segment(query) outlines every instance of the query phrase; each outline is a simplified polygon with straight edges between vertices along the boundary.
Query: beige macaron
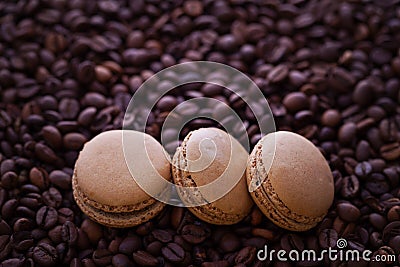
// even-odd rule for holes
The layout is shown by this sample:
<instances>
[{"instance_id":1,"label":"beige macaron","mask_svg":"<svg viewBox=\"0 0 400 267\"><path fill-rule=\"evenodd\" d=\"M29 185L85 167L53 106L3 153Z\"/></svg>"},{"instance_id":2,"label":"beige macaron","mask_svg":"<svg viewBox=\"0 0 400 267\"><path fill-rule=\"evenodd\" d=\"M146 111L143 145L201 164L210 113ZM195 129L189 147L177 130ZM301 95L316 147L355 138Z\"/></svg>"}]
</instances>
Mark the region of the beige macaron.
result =
<instances>
[{"instance_id":1,"label":"beige macaron","mask_svg":"<svg viewBox=\"0 0 400 267\"><path fill-rule=\"evenodd\" d=\"M259 208L269 219L277 225L283 228L294 231L305 231L312 228L323 219L332 203L334 196L334 186L332 173L327 162L324 157L316 146L308 140L300 135L291 132L279 131L265 136L256 144L249 158L247 169L247 180L252 197Z\"/></svg>"},{"instance_id":2,"label":"beige macaron","mask_svg":"<svg viewBox=\"0 0 400 267\"><path fill-rule=\"evenodd\" d=\"M222 130L215 128L203 128L190 132L186 137L176 152L173 159L172 173L175 184L184 188L177 191L182 201L195 216L211 224L224 225L234 224L242 220L250 211L253 204L252 200L247 190L245 175L246 164L248 157L248 153L238 141ZM193 191L185 191L187 187L197 188Z\"/></svg>"},{"instance_id":3,"label":"beige macaron","mask_svg":"<svg viewBox=\"0 0 400 267\"><path fill-rule=\"evenodd\" d=\"M162 190L157 179L150 179L159 176L170 181L170 164L162 147L153 137L141 132L126 130L113 130L101 133L85 144L76 162L72 181L74 198L83 212L96 222L107 226L120 228L134 226L147 221L157 215L163 208L165 204L156 200L141 189L130 172L124 156L124 149L123 144L129 144L125 148L131 160L135 160L144 165L146 160L153 168L147 168L133 173L145 176L158 190Z\"/></svg>"}]
</instances>

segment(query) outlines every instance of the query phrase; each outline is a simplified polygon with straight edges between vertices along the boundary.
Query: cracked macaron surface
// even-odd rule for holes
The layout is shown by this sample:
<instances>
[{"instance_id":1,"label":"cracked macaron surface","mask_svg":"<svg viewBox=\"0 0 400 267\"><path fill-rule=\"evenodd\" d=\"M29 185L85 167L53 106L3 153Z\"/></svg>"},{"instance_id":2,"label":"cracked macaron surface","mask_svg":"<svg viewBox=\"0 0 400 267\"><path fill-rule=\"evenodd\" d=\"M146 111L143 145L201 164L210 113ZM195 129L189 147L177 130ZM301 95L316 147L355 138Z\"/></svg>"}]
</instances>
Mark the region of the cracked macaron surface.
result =
<instances>
[{"instance_id":1,"label":"cracked macaron surface","mask_svg":"<svg viewBox=\"0 0 400 267\"><path fill-rule=\"evenodd\" d=\"M303 137L294 133L281 131L267 135L258 142L250 155L247 168L247 181L249 185L256 183L256 189L251 192L252 197L263 213L272 221L279 226L283 228L295 231L304 231L313 227L323 219L333 201L334 190L333 179L329 166L320 151L309 141ZM275 146L275 154L273 152Z\"/></svg>"}]
</instances>

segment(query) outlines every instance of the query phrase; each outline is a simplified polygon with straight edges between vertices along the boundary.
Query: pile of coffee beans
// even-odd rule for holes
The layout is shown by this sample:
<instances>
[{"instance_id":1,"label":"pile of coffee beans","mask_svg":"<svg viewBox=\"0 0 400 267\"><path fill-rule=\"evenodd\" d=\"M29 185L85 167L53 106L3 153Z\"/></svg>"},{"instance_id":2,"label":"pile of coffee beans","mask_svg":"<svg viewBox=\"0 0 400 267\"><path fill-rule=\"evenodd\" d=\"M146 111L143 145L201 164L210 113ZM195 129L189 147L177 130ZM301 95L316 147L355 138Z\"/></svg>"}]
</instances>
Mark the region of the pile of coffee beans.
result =
<instances>
[{"instance_id":1,"label":"pile of coffee beans","mask_svg":"<svg viewBox=\"0 0 400 267\"><path fill-rule=\"evenodd\" d=\"M56 0L9 0L0 2L0 266L215 266L386 266L399 266L400 238L400 53L400 6L397 0L308 1L304 0L273 1L215 0L162 1L158 0ZM83 144L99 133L112 129L121 129L125 110L133 94L144 81L160 70L178 63L203 60L225 63L242 71L254 80L270 103L278 129L300 133L316 144L329 162L335 178L335 201L327 216L316 228L304 233L289 232L272 225L255 206L250 215L234 226L213 226L197 220L187 209L169 206L156 219L136 227L127 229L111 229L94 223L82 214L72 197L71 179L74 163ZM173 90L159 102L148 121L147 132L160 139L160 128L169 111L184 100L202 96L214 97L234 108L245 122L252 146L262 137L252 113L238 96L214 85L191 84L179 90ZM336 246L339 238L347 240L346 249L371 250L373 255L396 255L396 261L381 262L331 261L327 258L319 262L303 261L295 263L257 259L257 251L267 245L270 250L313 249L317 251ZM186 125L182 133L205 126L216 126L215 121L199 118Z\"/></svg>"}]
</instances>

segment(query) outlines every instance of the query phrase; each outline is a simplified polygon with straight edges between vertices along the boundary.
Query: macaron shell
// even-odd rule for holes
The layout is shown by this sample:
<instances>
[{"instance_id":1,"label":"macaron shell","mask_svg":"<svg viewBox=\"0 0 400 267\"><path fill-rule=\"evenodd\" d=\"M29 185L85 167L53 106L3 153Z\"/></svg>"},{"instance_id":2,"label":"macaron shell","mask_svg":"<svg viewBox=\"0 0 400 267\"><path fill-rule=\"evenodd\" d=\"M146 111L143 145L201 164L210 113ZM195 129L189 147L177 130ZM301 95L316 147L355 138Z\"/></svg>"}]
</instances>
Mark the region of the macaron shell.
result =
<instances>
[{"instance_id":1,"label":"macaron shell","mask_svg":"<svg viewBox=\"0 0 400 267\"><path fill-rule=\"evenodd\" d=\"M294 213L309 217L319 217L326 214L333 201L334 195L334 190L333 177L329 166L320 151L308 140L300 135L285 131L282 131L266 135L262 140L262 162L269 162L271 154L266 151L270 147L268 143L276 141L276 148L273 163L267 175L271 187L278 196L280 201L284 203L289 210Z\"/></svg>"},{"instance_id":2,"label":"macaron shell","mask_svg":"<svg viewBox=\"0 0 400 267\"><path fill-rule=\"evenodd\" d=\"M242 146L233 138L223 131L215 128L204 128L192 132L186 137L181 146L174 155L173 174L174 180L176 184L186 187L195 187L211 183L222 175L228 178L242 173L240 180L236 183L228 193L215 201L210 201L210 198L205 190L198 189L195 195L188 196L178 190L178 192L183 202L189 198L195 198L212 203L195 207L190 207L189 210L202 220L215 224L233 224L238 222L244 218L250 211L253 204L252 200L247 191L245 172L248 154ZM199 148L203 139L208 138L213 141L216 147L216 153L205 150L200 151ZM205 165L198 161L194 167L189 165L199 158L205 159ZM207 160L214 156L212 163L208 164ZM213 190L217 191L218 186L215 186ZM207 167L202 170L197 167ZM205 155L208 152L213 155ZM179 165L179 168L174 167Z\"/></svg>"},{"instance_id":3,"label":"macaron shell","mask_svg":"<svg viewBox=\"0 0 400 267\"><path fill-rule=\"evenodd\" d=\"M75 166L75 175L82 193L91 200L102 205L118 207L134 206L152 198L142 190L135 181L130 173L126 163L123 151L122 140L123 131L116 130L104 132L97 136L86 144L80 154ZM134 131L124 131L124 138L128 138L141 141L146 140L146 148L149 154L154 155L151 158L152 164L158 168L146 169L149 175L160 175L167 179L170 179L170 165L164 154L161 145L153 138L143 133ZM147 156L143 155L143 151L136 151L135 157L142 158ZM136 147L132 147L133 152Z\"/></svg>"},{"instance_id":4,"label":"macaron shell","mask_svg":"<svg viewBox=\"0 0 400 267\"><path fill-rule=\"evenodd\" d=\"M309 220L300 222L296 221L297 220L290 217L294 215L281 203L277 204L272 201L269 196L272 196L274 193L270 191L270 187L264 187L265 179L264 182L251 193L252 198L264 215L277 225L285 229L293 231L305 231L314 227L322 218L309 218ZM248 166L246 171L247 181L249 185L251 181L254 177L256 179L259 174L256 164L257 160L256 155L256 148L251 154L249 158Z\"/></svg>"}]
</instances>

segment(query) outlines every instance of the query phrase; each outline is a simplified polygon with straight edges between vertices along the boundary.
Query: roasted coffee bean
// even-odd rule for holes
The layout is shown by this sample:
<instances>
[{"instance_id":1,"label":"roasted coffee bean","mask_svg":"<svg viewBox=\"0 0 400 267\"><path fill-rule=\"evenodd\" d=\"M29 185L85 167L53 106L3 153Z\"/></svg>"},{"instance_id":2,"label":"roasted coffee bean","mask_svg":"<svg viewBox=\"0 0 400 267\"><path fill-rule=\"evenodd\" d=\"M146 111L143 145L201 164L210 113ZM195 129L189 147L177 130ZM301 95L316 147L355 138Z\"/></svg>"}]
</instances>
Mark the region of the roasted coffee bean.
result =
<instances>
[{"instance_id":1,"label":"roasted coffee bean","mask_svg":"<svg viewBox=\"0 0 400 267\"><path fill-rule=\"evenodd\" d=\"M103 234L102 229L100 225L96 223L91 220L87 219L85 219L82 223L81 225L81 229L87 236L91 243L95 244L99 241Z\"/></svg>"},{"instance_id":2,"label":"roasted coffee bean","mask_svg":"<svg viewBox=\"0 0 400 267\"><path fill-rule=\"evenodd\" d=\"M45 145L40 143L37 143L35 146L34 151L39 160L43 161L43 162L51 164L52 163L58 162L58 159L56 155L52 149Z\"/></svg>"},{"instance_id":3,"label":"roasted coffee bean","mask_svg":"<svg viewBox=\"0 0 400 267\"><path fill-rule=\"evenodd\" d=\"M399 158L400 156L400 144L399 142L395 142L395 143L388 144L383 146L380 148L380 152L382 156L385 160L395 160Z\"/></svg>"},{"instance_id":4,"label":"roasted coffee bean","mask_svg":"<svg viewBox=\"0 0 400 267\"><path fill-rule=\"evenodd\" d=\"M304 250L304 244L302 239L297 235L290 234L288 235L283 236L280 243L281 243L281 247L288 252L293 249L301 251Z\"/></svg>"},{"instance_id":5,"label":"roasted coffee bean","mask_svg":"<svg viewBox=\"0 0 400 267\"><path fill-rule=\"evenodd\" d=\"M188 224L183 227L181 232L183 239L192 244L198 244L204 241L207 237L207 231L203 227L196 225L192 225Z\"/></svg>"},{"instance_id":6,"label":"roasted coffee bean","mask_svg":"<svg viewBox=\"0 0 400 267\"><path fill-rule=\"evenodd\" d=\"M355 168L355 173L358 177L363 178L367 177L372 171L372 167L370 163L365 161L364 162L358 163Z\"/></svg>"},{"instance_id":7,"label":"roasted coffee bean","mask_svg":"<svg viewBox=\"0 0 400 267\"><path fill-rule=\"evenodd\" d=\"M387 223L386 219L381 215L376 213L371 213L369 216L369 220L371 224L379 230L383 230Z\"/></svg>"},{"instance_id":8,"label":"roasted coffee bean","mask_svg":"<svg viewBox=\"0 0 400 267\"><path fill-rule=\"evenodd\" d=\"M41 227L45 229L49 229L51 228L57 223L58 219L57 211L52 207L47 206L43 206L43 207L39 209L36 215L36 223Z\"/></svg>"},{"instance_id":9,"label":"roasted coffee bean","mask_svg":"<svg viewBox=\"0 0 400 267\"><path fill-rule=\"evenodd\" d=\"M59 224L63 224L68 221L74 222L74 213L71 209L67 208L60 208L58 211L58 222Z\"/></svg>"},{"instance_id":10,"label":"roasted coffee bean","mask_svg":"<svg viewBox=\"0 0 400 267\"><path fill-rule=\"evenodd\" d=\"M156 266L160 263L159 262L155 257L148 253L144 251L139 250L139 251L133 253L133 260L138 264L141 266Z\"/></svg>"},{"instance_id":11,"label":"roasted coffee bean","mask_svg":"<svg viewBox=\"0 0 400 267\"><path fill-rule=\"evenodd\" d=\"M85 126L89 126L95 117L97 111L95 107L88 107L81 111L77 119L77 121L80 125Z\"/></svg>"},{"instance_id":12,"label":"roasted coffee bean","mask_svg":"<svg viewBox=\"0 0 400 267\"><path fill-rule=\"evenodd\" d=\"M142 246L142 242L140 238L138 236L134 235L134 236L127 237L123 239L119 246L119 252L128 255L132 254L135 251L139 250Z\"/></svg>"},{"instance_id":13,"label":"roasted coffee bean","mask_svg":"<svg viewBox=\"0 0 400 267\"><path fill-rule=\"evenodd\" d=\"M231 252L235 251L240 247L241 243L239 238L235 235L231 233L225 233L221 238L219 242L219 247L225 252Z\"/></svg>"},{"instance_id":14,"label":"roasted coffee bean","mask_svg":"<svg viewBox=\"0 0 400 267\"><path fill-rule=\"evenodd\" d=\"M76 244L78 238L78 234L77 230L75 226L72 222L68 221L66 221L63 225L61 230L61 234L62 240L68 244L68 245L72 246Z\"/></svg>"},{"instance_id":15,"label":"roasted coffee bean","mask_svg":"<svg viewBox=\"0 0 400 267\"><path fill-rule=\"evenodd\" d=\"M49 236L50 240L56 244L58 244L62 242L62 226L58 225L51 229L50 229L48 233L48 238Z\"/></svg>"},{"instance_id":16,"label":"roasted coffee bean","mask_svg":"<svg viewBox=\"0 0 400 267\"><path fill-rule=\"evenodd\" d=\"M332 229L323 229L319 235L319 243L322 248L326 248L330 247L332 248L336 246L336 243L338 239L338 235L336 231Z\"/></svg>"},{"instance_id":17,"label":"roasted coffee bean","mask_svg":"<svg viewBox=\"0 0 400 267\"><path fill-rule=\"evenodd\" d=\"M27 218L20 218L15 222L13 226L13 230L16 232L24 231L28 231L32 230L34 226L33 221Z\"/></svg>"},{"instance_id":18,"label":"roasted coffee bean","mask_svg":"<svg viewBox=\"0 0 400 267\"><path fill-rule=\"evenodd\" d=\"M174 263L178 263L183 261L185 257L185 252L182 247L175 243L168 243L167 246L162 248L162 255L168 260Z\"/></svg>"},{"instance_id":19,"label":"roasted coffee bean","mask_svg":"<svg viewBox=\"0 0 400 267\"><path fill-rule=\"evenodd\" d=\"M59 188L66 190L70 189L71 187L71 180L72 180L71 176L64 172L60 170L53 170L49 175L49 179L51 182L52 183Z\"/></svg>"},{"instance_id":20,"label":"roasted coffee bean","mask_svg":"<svg viewBox=\"0 0 400 267\"><path fill-rule=\"evenodd\" d=\"M252 263L254 260L256 256L256 248L252 247L245 247L239 251L235 258L235 263L238 264L243 264L246 266Z\"/></svg>"},{"instance_id":21,"label":"roasted coffee bean","mask_svg":"<svg viewBox=\"0 0 400 267\"><path fill-rule=\"evenodd\" d=\"M2 205L1 212L2 218L6 219L10 219L13 216L18 205L18 201L15 199L11 199L7 201Z\"/></svg>"},{"instance_id":22,"label":"roasted coffee bean","mask_svg":"<svg viewBox=\"0 0 400 267\"><path fill-rule=\"evenodd\" d=\"M62 196L60 192L55 188L54 187L50 187L48 191L43 192L42 197L42 199L43 203L50 207L56 208L60 206L62 201Z\"/></svg>"},{"instance_id":23,"label":"roasted coffee bean","mask_svg":"<svg viewBox=\"0 0 400 267\"><path fill-rule=\"evenodd\" d=\"M17 186L18 184L18 178L17 173L9 171L11 172L7 172L2 176L1 177L0 181L2 186L2 187L9 190Z\"/></svg>"},{"instance_id":24,"label":"roasted coffee bean","mask_svg":"<svg viewBox=\"0 0 400 267\"><path fill-rule=\"evenodd\" d=\"M361 215L360 210L355 206L350 203L346 202L342 202L344 203L339 203L337 206L337 210L340 217L344 220L348 222L353 222L358 220Z\"/></svg>"},{"instance_id":25,"label":"roasted coffee bean","mask_svg":"<svg viewBox=\"0 0 400 267\"><path fill-rule=\"evenodd\" d=\"M285 65L279 65L277 66L271 70L267 76L267 79L272 83L277 83L282 81L286 78L289 73L289 70L287 66ZM290 103L291 100L285 99L287 100L285 101ZM294 106L293 108L295 108Z\"/></svg>"},{"instance_id":26,"label":"roasted coffee bean","mask_svg":"<svg viewBox=\"0 0 400 267\"><path fill-rule=\"evenodd\" d=\"M4 260L8 255L11 252L12 248L12 247L9 241L10 241L10 237L7 235L1 235L0 238L0 261Z\"/></svg>"},{"instance_id":27,"label":"roasted coffee bean","mask_svg":"<svg viewBox=\"0 0 400 267\"><path fill-rule=\"evenodd\" d=\"M44 190L48 188L49 184L49 179L48 174L45 169L34 167L30 170L29 174L29 178L32 184L36 185L38 187L42 190Z\"/></svg>"},{"instance_id":28,"label":"roasted coffee bean","mask_svg":"<svg viewBox=\"0 0 400 267\"><path fill-rule=\"evenodd\" d=\"M74 99L70 98L63 98L60 102L59 104L59 108L58 108L61 115L64 119L74 119L78 115L80 108L78 101Z\"/></svg>"},{"instance_id":29,"label":"roasted coffee bean","mask_svg":"<svg viewBox=\"0 0 400 267\"><path fill-rule=\"evenodd\" d=\"M85 84L89 83L94 79L95 75L95 71L94 67L95 67L93 63L89 61L85 61L81 63L80 63L77 70L77 78L81 83Z\"/></svg>"},{"instance_id":30,"label":"roasted coffee bean","mask_svg":"<svg viewBox=\"0 0 400 267\"><path fill-rule=\"evenodd\" d=\"M87 140L85 136L83 134L79 133L67 133L63 138L63 144L64 148L72 150L80 150L83 146L84 144Z\"/></svg>"},{"instance_id":31,"label":"roasted coffee bean","mask_svg":"<svg viewBox=\"0 0 400 267\"><path fill-rule=\"evenodd\" d=\"M283 102L282 102L286 108L288 110L293 113L298 111L301 110L308 108L309 104L309 102L305 94L300 92L294 92L292 93L291 93L284 97Z\"/></svg>"},{"instance_id":32,"label":"roasted coffee bean","mask_svg":"<svg viewBox=\"0 0 400 267\"><path fill-rule=\"evenodd\" d=\"M358 180L354 175L350 175L352 176L347 176L343 178L342 182L341 195L346 198L350 198L355 197L358 193L360 189L359 181Z\"/></svg>"},{"instance_id":33,"label":"roasted coffee bean","mask_svg":"<svg viewBox=\"0 0 400 267\"><path fill-rule=\"evenodd\" d=\"M400 220L400 206L393 206L388 212L387 217L389 221L396 221Z\"/></svg>"},{"instance_id":34,"label":"roasted coffee bean","mask_svg":"<svg viewBox=\"0 0 400 267\"><path fill-rule=\"evenodd\" d=\"M52 246L48 244L44 243L41 243L33 249L33 259L38 265L47 267L56 266L56 265L58 261L58 257L56 249Z\"/></svg>"},{"instance_id":35,"label":"roasted coffee bean","mask_svg":"<svg viewBox=\"0 0 400 267\"><path fill-rule=\"evenodd\" d=\"M112 262L113 266L118 267L128 267L133 265L133 263L126 255L122 254L117 254L112 257Z\"/></svg>"},{"instance_id":36,"label":"roasted coffee bean","mask_svg":"<svg viewBox=\"0 0 400 267\"><path fill-rule=\"evenodd\" d=\"M113 254L112 256L111 252L105 249L98 249L94 251L93 256L93 260L96 265L103 266L107 266L107 265L111 264Z\"/></svg>"}]
</instances>

